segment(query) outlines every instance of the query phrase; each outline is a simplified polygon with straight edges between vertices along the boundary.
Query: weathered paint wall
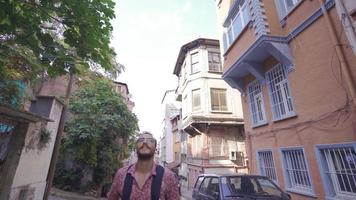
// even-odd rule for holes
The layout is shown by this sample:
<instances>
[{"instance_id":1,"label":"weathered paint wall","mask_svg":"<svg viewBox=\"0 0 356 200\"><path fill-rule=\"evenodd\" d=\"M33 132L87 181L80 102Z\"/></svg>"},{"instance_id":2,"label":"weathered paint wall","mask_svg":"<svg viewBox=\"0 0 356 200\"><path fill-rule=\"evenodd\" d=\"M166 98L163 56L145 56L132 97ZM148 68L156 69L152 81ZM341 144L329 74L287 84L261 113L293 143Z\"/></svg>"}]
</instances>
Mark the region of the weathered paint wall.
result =
<instances>
[{"instance_id":1,"label":"weathered paint wall","mask_svg":"<svg viewBox=\"0 0 356 200\"><path fill-rule=\"evenodd\" d=\"M49 111L49 118L54 122L49 122L44 126L39 124L34 131L27 135L25 143L25 147L22 151L21 157L16 172L12 186L12 191L10 199L17 199L18 196L21 190L24 189L34 190L34 199L42 199L47 182L46 181L51 160L54 145L60 118L61 116L63 105L59 102L52 98L52 106ZM40 139L40 133L41 128L44 128L50 132L50 140L45 147L41 146Z\"/></svg>"}]
</instances>

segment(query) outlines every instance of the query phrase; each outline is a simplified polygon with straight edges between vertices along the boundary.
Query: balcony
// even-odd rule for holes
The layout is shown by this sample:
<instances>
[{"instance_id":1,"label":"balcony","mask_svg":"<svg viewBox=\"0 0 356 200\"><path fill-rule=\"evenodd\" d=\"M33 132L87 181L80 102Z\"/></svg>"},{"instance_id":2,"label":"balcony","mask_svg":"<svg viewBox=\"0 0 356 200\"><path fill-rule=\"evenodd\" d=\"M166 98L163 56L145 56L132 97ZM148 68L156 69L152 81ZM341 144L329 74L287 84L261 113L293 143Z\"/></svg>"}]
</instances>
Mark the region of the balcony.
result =
<instances>
[{"instance_id":1,"label":"balcony","mask_svg":"<svg viewBox=\"0 0 356 200\"><path fill-rule=\"evenodd\" d=\"M256 40L245 52L243 55L236 59L236 61L226 71L223 75L223 79L232 87L239 90L242 93L244 93L244 79L247 75L251 74L258 80L262 83L265 83L265 78L263 66L263 62L268 58L272 56L286 68L288 72L293 68L293 64L292 55L289 46L287 37L271 36L267 35L263 35Z\"/></svg>"},{"instance_id":2,"label":"balcony","mask_svg":"<svg viewBox=\"0 0 356 200\"><path fill-rule=\"evenodd\" d=\"M182 125L182 129L190 135L193 136L202 134L205 130L207 130L209 126L239 126L244 124L243 119L238 118L234 117L211 117L194 115L190 115L183 121Z\"/></svg>"}]
</instances>

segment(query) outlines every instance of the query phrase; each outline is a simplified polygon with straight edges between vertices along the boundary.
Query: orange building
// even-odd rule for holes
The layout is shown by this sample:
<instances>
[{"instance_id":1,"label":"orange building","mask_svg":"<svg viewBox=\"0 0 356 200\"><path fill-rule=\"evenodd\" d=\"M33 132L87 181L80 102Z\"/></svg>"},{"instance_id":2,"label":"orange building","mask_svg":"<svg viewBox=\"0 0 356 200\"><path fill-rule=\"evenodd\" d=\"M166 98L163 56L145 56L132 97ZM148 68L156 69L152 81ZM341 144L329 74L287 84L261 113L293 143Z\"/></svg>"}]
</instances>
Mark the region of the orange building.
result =
<instances>
[{"instance_id":1,"label":"orange building","mask_svg":"<svg viewBox=\"0 0 356 200\"><path fill-rule=\"evenodd\" d=\"M217 10L222 38L223 78L227 83L241 92L248 156L251 173L266 175L292 194L292 199L356 199L356 128L355 97L356 64L355 49L356 1L351 0L232 0L216 0Z\"/></svg>"}]
</instances>

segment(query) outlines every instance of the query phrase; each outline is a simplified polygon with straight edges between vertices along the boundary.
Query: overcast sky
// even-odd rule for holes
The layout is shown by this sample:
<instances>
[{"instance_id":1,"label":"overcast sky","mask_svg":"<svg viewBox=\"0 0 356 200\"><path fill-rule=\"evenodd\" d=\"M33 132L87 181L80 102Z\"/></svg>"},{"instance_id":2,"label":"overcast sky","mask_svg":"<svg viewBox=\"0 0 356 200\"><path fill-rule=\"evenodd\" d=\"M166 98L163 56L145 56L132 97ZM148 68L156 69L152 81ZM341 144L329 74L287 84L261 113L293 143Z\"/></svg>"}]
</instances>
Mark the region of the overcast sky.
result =
<instances>
[{"instance_id":1,"label":"overcast sky","mask_svg":"<svg viewBox=\"0 0 356 200\"><path fill-rule=\"evenodd\" d=\"M117 60L126 67L126 71L119 77L118 81L127 83L135 105L134 112L137 116L139 120L140 131L151 131L157 139L162 133L161 123L163 120L161 106L161 101L166 90L177 88L177 77L173 75L173 71L176 59L178 55L180 47L186 43L201 37L217 39L217 28L215 4L215 0L117 0L116 11L116 19L112 22L114 27L112 45L115 49L118 55Z\"/></svg>"}]
</instances>

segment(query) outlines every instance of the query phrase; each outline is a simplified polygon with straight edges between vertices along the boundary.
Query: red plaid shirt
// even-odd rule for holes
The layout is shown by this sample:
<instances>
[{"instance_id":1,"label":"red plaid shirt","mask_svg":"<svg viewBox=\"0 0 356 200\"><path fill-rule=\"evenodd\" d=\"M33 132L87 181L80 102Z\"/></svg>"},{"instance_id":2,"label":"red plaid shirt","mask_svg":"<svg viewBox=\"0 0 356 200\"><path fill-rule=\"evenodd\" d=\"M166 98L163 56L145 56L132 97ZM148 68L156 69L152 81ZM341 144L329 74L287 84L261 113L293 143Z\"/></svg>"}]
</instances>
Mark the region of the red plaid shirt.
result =
<instances>
[{"instance_id":1,"label":"red plaid shirt","mask_svg":"<svg viewBox=\"0 0 356 200\"><path fill-rule=\"evenodd\" d=\"M156 163L152 169L151 174L144 184L141 190L137 182L134 177L136 169L136 163L128 170L129 165L118 170L113 181L111 188L108 194L108 200L117 200L122 197L122 191L124 186L124 182L126 175L126 173L130 173L133 177L133 181L132 190L130 198L132 200L151 200L151 195L152 175L156 175ZM180 198L178 186L178 181L173 172L167 168L165 168L160 192L160 200L179 200Z\"/></svg>"}]
</instances>

